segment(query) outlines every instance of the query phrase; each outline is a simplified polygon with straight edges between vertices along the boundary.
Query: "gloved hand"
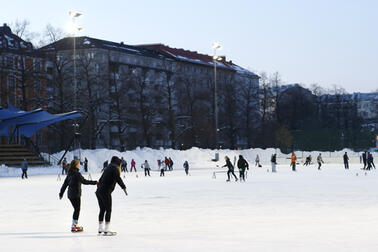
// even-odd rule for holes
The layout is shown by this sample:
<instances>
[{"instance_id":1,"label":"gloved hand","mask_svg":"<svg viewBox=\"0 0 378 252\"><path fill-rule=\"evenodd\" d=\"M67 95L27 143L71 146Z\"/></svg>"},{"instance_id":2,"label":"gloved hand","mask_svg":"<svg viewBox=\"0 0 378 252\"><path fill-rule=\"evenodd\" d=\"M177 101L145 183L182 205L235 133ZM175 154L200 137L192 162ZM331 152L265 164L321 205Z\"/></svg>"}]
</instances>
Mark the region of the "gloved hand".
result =
<instances>
[{"instance_id":1,"label":"gloved hand","mask_svg":"<svg viewBox=\"0 0 378 252\"><path fill-rule=\"evenodd\" d=\"M64 195L59 194L59 199L61 200L63 196Z\"/></svg>"},{"instance_id":2,"label":"gloved hand","mask_svg":"<svg viewBox=\"0 0 378 252\"><path fill-rule=\"evenodd\" d=\"M128 196L128 194L126 188L122 190L125 192L126 196Z\"/></svg>"}]
</instances>

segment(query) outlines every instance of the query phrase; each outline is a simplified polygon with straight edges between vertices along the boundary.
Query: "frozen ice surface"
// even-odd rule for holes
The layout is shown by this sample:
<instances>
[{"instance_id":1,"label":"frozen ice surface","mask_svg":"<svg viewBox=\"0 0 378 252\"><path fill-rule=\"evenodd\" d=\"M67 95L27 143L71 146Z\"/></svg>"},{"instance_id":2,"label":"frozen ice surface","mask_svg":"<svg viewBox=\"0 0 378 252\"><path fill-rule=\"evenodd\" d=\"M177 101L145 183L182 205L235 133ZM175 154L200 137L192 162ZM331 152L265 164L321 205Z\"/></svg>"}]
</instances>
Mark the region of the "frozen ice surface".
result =
<instances>
[{"instance_id":1,"label":"frozen ice surface","mask_svg":"<svg viewBox=\"0 0 378 252\"><path fill-rule=\"evenodd\" d=\"M57 182L57 174L32 176L27 181L17 177L0 177L0 241L1 251L159 251L276 251L377 251L378 243L376 236L378 232L378 174L376 170L365 173L356 159L352 162L350 170L344 170L342 164L326 163L319 172L316 165L305 167L299 164L297 173L289 169L286 159L280 159L276 174L268 172L269 164L257 169L252 163L246 183L232 182L226 183L226 173L217 173L216 179L212 178L214 168L205 167L197 160L190 170L191 176L185 175L181 165L177 161L174 172L167 172L165 177L161 178L153 167L152 177L144 177L140 170L137 178L135 173L126 173L124 180L128 189L128 198L118 186L113 193L112 227L118 234L113 237L97 236L97 221L98 209L94 185L83 186L82 204L79 222L84 228L84 233L70 233L72 207L65 194L63 200L58 200L58 193L63 180ZM99 179L100 172L90 174L93 179ZM216 171L225 171L225 168L217 168Z\"/></svg>"}]
</instances>

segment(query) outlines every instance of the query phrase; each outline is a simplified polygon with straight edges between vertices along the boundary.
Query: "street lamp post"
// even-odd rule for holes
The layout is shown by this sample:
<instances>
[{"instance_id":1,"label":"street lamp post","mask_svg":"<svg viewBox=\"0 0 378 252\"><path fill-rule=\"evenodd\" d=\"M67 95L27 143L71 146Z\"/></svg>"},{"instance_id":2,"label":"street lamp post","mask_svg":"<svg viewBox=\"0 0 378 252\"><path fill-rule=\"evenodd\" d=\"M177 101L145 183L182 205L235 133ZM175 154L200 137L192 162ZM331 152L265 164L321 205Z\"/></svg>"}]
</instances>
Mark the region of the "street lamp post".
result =
<instances>
[{"instance_id":1,"label":"street lamp post","mask_svg":"<svg viewBox=\"0 0 378 252\"><path fill-rule=\"evenodd\" d=\"M216 69L217 61L221 59L221 58L217 56L217 50L221 48L220 44L216 42L215 41L212 45L212 46L214 50L213 58L214 70L214 100L215 126L215 146L217 150L218 148L218 134L219 130L218 125L218 112L217 85Z\"/></svg>"},{"instance_id":2,"label":"street lamp post","mask_svg":"<svg viewBox=\"0 0 378 252\"><path fill-rule=\"evenodd\" d=\"M77 26L75 21L77 20L75 19L79 17L83 14L72 11L69 11L69 14L72 19L72 23L70 26L70 31L73 35L73 70L74 92L74 109L76 112L77 108L77 89L76 70L76 33L82 30L82 28ZM80 134L78 128L78 124L75 120L74 127L74 157L80 161L81 161L80 140Z\"/></svg>"},{"instance_id":3,"label":"street lamp post","mask_svg":"<svg viewBox=\"0 0 378 252\"><path fill-rule=\"evenodd\" d=\"M74 87L74 110L77 110L77 90L76 71L76 34L77 32L82 30L82 28L77 26L75 21L77 20L75 19L79 17L83 14L72 11L69 11L69 14L72 19L72 24L71 31L73 34L73 65Z\"/></svg>"}]
</instances>

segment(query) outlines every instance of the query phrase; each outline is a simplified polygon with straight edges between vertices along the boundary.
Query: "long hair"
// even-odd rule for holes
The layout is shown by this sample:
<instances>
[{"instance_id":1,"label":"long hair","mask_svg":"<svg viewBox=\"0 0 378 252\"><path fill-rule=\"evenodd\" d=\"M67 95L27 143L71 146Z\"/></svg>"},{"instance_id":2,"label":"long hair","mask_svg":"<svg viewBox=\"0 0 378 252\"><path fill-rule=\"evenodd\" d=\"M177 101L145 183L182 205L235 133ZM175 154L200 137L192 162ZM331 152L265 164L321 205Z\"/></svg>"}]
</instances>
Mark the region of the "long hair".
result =
<instances>
[{"instance_id":1,"label":"long hair","mask_svg":"<svg viewBox=\"0 0 378 252\"><path fill-rule=\"evenodd\" d=\"M69 171L73 169L80 169L76 167L81 164L80 163L79 161L75 159L76 160L72 160L68 168L68 172Z\"/></svg>"}]
</instances>

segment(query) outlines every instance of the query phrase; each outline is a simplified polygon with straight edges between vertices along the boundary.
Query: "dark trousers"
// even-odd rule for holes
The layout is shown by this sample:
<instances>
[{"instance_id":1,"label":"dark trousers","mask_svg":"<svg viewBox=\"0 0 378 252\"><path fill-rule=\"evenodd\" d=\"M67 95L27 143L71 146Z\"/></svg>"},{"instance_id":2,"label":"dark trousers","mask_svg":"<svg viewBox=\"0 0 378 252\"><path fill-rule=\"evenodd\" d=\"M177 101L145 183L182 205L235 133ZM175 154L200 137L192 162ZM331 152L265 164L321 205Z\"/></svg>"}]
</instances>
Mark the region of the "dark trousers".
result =
<instances>
[{"instance_id":1,"label":"dark trousers","mask_svg":"<svg viewBox=\"0 0 378 252\"><path fill-rule=\"evenodd\" d=\"M363 159L364 167L363 169L365 169L367 165L367 160L365 159Z\"/></svg>"},{"instance_id":2,"label":"dark trousers","mask_svg":"<svg viewBox=\"0 0 378 252\"><path fill-rule=\"evenodd\" d=\"M188 174L189 169L185 168L185 172L187 176L189 173Z\"/></svg>"},{"instance_id":3,"label":"dark trousers","mask_svg":"<svg viewBox=\"0 0 378 252\"><path fill-rule=\"evenodd\" d=\"M239 170L239 175L240 181L245 181L245 170Z\"/></svg>"},{"instance_id":4,"label":"dark trousers","mask_svg":"<svg viewBox=\"0 0 378 252\"><path fill-rule=\"evenodd\" d=\"M235 180L238 180L236 175L235 174L233 170L228 170L227 174L228 178L229 181L230 179L230 174L232 174L234 176Z\"/></svg>"},{"instance_id":5,"label":"dark trousers","mask_svg":"<svg viewBox=\"0 0 378 252\"><path fill-rule=\"evenodd\" d=\"M74 209L73 215L73 219L76 220L80 219L79 218L81 203L81 198L79 197L80 198L75 198L71 199L71 198L69 199Z\"/></svg>"},{"instance_id":6,"label":"dark trousers","mask_svg":"<svg viewBox=\"0 0 378 252\"><path fill-rule=\"evenodd\" d=\"M150 176L150 169L146 168L144 170L145 176L148 176L146 175Z\"/></svg>"},{"instance_id":7,"label":"dark trousers","mask_svg":"<svg viewBox=\"0 0 378 252\"><path fill-rule=\"evenodd\" d=\"M366 169L369 170L370 170L372 166L371 163L372 162L367 161L367 165Z\"/></svg>"},{"instance_id":8,"label":"dark trousers","mask_svg":"<svg viewBox=\"0 0 378 252\"><path fill-rule=\"evenodd\" d=\"M322 164L320 163L322 162L318 162L318 170L320 170Z\"/></svg>"},{"instance_id":9,"label":"dark trousers","mask_svg":"<svg viewBox=\"0 0 378 252\"><path fill-rule=\"evenodd\" d=\"M349 169L349 166L348 161L345 161L344 163L345 169Z\"/></svg>"},{"instance_id":10,"label":"dark trousers","mask_svg":"<svg viewBox=\"0 0 378 252\"><path fill-rule=\"evenodd\" d=\"M296 163L294 162L291 163L292 169L292 171L296 171Z\"/></svg>"},{"instance_id":11,"label":"dark trousers","mask_svg":"<svg viewBox=\"0 0 378 252\"><path fill-rule=\"evenodd\" d=\"M100 210L99 215L99 222L103 222L105 215L105 220L106 222L110 222L111 217L112 205L112 200L111 193L102 192L98 192L97 190L96 194L98 201Z\"/></svg>"},{"instance_id":12,"label":"dark trousers","mask_svg":"<svg viewBox=\"0 0 378 252\"><path fill-rule=\"evenodd\" d=\"M160 172L160 176L165 176L164 169L161 169Z\"/></svg>"},{"instance_id":13,"label":"dark trousers","mask_svg":"<svg viewBox=\"0 0 378 252\"><path fill-rule=\"evenodd\" d=\"M28 178L27 173L27 169L22 169L22 178L23 180L25 176L26 180Z\"/></svg>"}]
</instances>

